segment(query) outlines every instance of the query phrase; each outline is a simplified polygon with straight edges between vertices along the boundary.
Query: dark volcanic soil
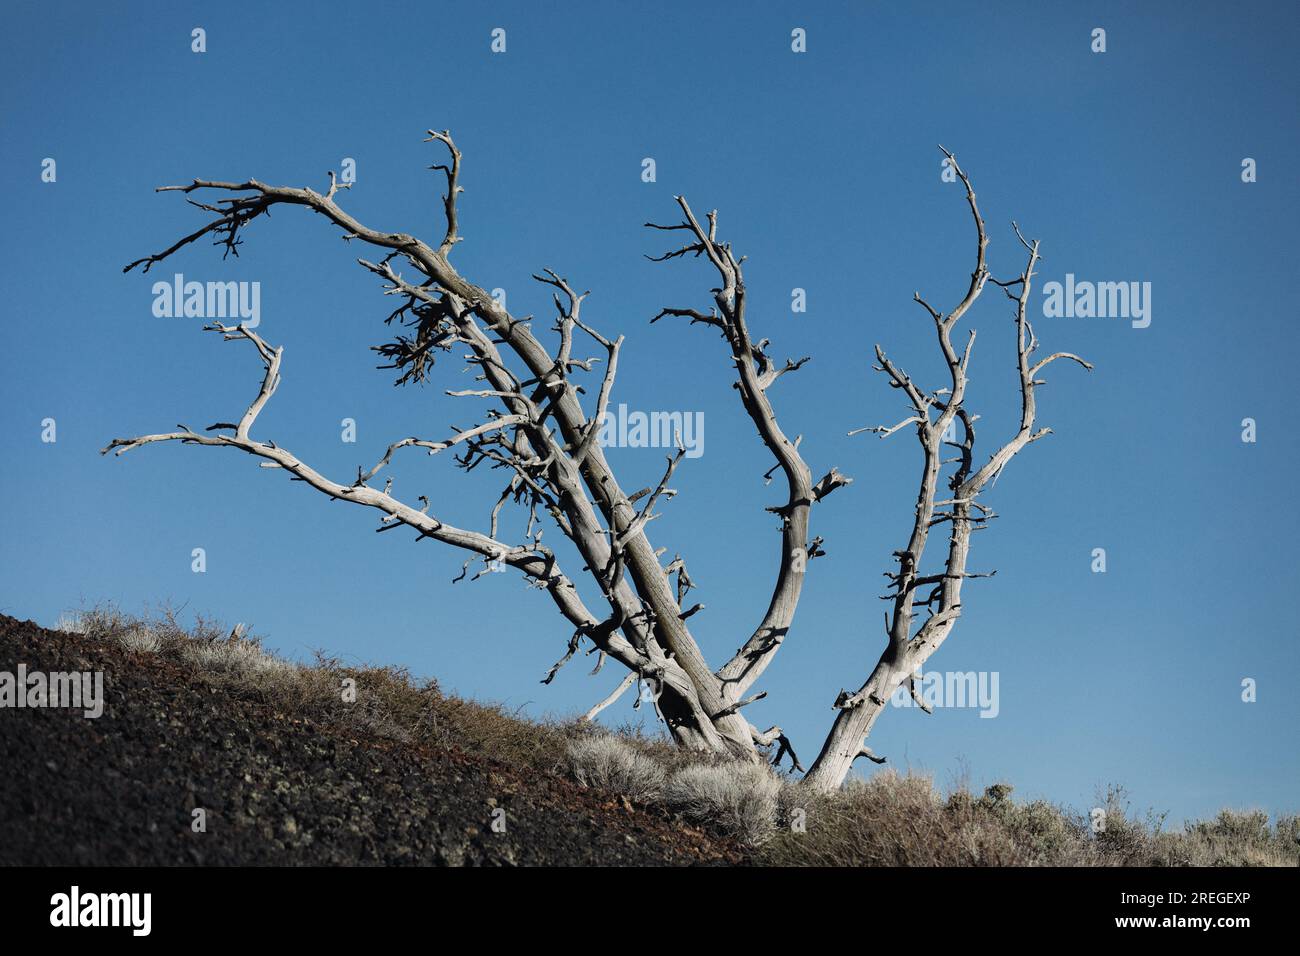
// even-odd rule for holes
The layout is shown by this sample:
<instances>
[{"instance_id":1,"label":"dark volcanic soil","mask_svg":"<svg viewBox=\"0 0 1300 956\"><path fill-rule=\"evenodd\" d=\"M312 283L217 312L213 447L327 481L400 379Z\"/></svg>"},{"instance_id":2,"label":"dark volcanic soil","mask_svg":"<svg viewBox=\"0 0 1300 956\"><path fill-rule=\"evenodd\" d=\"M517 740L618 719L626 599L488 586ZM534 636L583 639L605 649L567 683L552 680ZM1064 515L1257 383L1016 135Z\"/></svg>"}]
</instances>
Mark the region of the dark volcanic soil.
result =
<instances>
[{"instance_id":1,"label":"dark volcanic soil","mask_svg":"<svg viewBox=\"0 0 1300 956\"><path fill-rule=\"evenodd\" d=\"M556 777L510 768L471 754L435 751L309 722L208 683L200 672L172 662L0 615L0 670L104 671L105 709L97 720L68 709L0 709L0 865L270 864L549 865L708 864L738 861L735 848L690 827ZM206 833L191 830L194 808L206 810ZM505 809L505 833L492 832L493 809Z\"/></svg>"}]
</instances>

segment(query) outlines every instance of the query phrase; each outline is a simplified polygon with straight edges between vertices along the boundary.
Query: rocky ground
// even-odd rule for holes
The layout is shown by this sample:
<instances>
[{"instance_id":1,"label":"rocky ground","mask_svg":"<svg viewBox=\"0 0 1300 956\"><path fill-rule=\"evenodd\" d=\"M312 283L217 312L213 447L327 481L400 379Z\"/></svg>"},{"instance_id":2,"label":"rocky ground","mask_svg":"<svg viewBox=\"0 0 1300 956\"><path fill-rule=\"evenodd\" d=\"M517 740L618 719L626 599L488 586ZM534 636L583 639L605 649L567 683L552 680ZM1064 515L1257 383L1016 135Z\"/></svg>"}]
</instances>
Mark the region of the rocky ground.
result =
<instances>
[{"instance_id":1,"label":"rocky ground","mask_svg":"<svg viewBox=\"0 0 1300 956\"><path fill-rule=\"evenodd\" d=\"M739 862L735 846L621 797L579 787L562 777L515 769L471 753L406 744L304 719L210 681L198 670L162 657L0 616L0 671L103 671L105 703L102 717L87 720L80 711L54 708L0 708L0 865L216 865L249 864L548 865L671 865ZM204 810L205 832L194 832L195 810Z\"/></svg>"}]
</instances>

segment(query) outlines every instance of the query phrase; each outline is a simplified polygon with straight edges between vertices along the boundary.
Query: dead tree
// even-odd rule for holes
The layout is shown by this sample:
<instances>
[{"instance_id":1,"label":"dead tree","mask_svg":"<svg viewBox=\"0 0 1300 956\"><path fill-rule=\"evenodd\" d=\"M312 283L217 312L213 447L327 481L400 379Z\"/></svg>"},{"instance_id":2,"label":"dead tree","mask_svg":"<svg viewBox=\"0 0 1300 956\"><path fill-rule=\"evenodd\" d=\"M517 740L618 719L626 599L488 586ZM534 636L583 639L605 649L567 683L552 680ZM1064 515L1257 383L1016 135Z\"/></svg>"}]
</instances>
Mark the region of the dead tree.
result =
<instances>
[{"instance_id":1,"label":"dead tree","mask_svg":"<svg viewBox=\"0 0 1300 956\"><path fill-rule=\"evenodd\" d=\"M779 725L760 731L740 711L766 693L749 693L790 633L808 562L823 553L809 529L812 506L852 480L832 468L818 480L780 426L768 394L777 379L802 367L808 358L774 363L765 338L755 342L748 328L742 258L718 237L715 211L699 221L684 198L676 197L683 220L649 228L682 234L683 244L653 260L704 256L719 276L711 309L665 308L650 321L673 316L717 330L730 354L742 407L755 425L784 479L785 501L768 508L780 522L780 560L767 610L733 657L714 670L705 660L687 621L702 605L684 606L694 584L680 555L664 565L646 530L675 492L669 485L685 452L679 445L656 486L627 494L613 474L598 438L616 378L623 338L606 338L581 316L586 297L551 269L533 277L553 289L555 344L548 350L531 330L531 316L518 318L449 263L459 236L460 152L447 131L429 131L428 140L447 149L448 161L434 166L446 178L445 231L437 243L366 227L339 205L340 185L331 172L329 191L203 179L158 190L181 192L210 219L166 248L125 267L144 271L201 239L237 256L245 227L277 206L306 207L342 230L342 238L375 248L384 254L358 260L401 303L384 320L400 329L392 340L373 347L401 384L427 382L438 354L462 348L480 387L447 392L471 402L487 401L480 422L440 438L409 436L393 442L372 466L359 465L355 479L340 481L324 476L277 442L253 438L251 430L279 384L283 353L245 325L210 324L205 329L253 346L265 369L259 391L238 421L115 440L102 451L120 454L145 444L168 441L237 449L330 497L380 511L379 533L404 528L469 553L462 578L476 559L513 567L550 598L573 629L564 653L543 679L547 683L583 647L628 669L622 685L586 715L591 718L636 682L648 684L671 737L684 746L755 760L771 745L799 771L804 770ZM1038 244L1023 275L1004 286L1018 288L1024 429L981 470L971 474L972 420L962 408L970 344L959 359L952 350L949 333L985 284L984 231L968 181L962 176L980 233L979 263L966 300L946 318L931 309L954 380L948 396L924 395L877 350L884 369L912 401L927 461L916 531L896 581L890 648L858 695L841 694L839 718L809 779L826 788L841 783L879 711L872 702L896 685L905 661L914 671L947 635L956 616L969 531L991 517L973 498L1019 448L1046 432L1032 433L1034 373L1058 356L1027 366L1034 344L1024 313ZM390 477L380 489L371 484L400 450L419 447L432 456L451 449L458 467L505 476L485 533L447 524L423 495L420 508L395 496ZM572 543L601 597L600 614L589 608L543 538L543 524L552 524ZM967 430L951 501L934 502L940 435L955 416ZM946 573L935 579L916 574L928 528L941 520L952 522L953 543ZM930 602L939 608L909 641L913 594L934 585ZM521 539L510 541L500 533L500 513L511 501L526 514ZM579 396L590 393L574 378L604 365L594 401L584 408ZM579 341L590 341L602 354L580 358Z\"/></svg>"}]
</instances>

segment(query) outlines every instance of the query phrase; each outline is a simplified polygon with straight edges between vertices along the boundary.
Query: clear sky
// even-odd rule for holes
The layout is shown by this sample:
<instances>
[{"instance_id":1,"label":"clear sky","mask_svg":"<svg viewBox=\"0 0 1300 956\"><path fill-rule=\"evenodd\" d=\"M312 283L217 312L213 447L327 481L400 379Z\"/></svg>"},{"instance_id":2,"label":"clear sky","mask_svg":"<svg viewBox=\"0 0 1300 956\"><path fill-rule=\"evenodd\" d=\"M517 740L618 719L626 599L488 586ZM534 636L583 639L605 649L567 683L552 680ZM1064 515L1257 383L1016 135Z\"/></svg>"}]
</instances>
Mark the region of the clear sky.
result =
<instances>
[{"instance_id":1,"label":"clear sky","mask_svg":"<svg viewBox=\"0 0 1300 956\"><path fill-rule=\"evenodd\" d=\"M778 356L813 356L770 394L816 475L835 464L857 480L813 511L828 554L811 565L799 618L748 716L761 726L781 722L807 763L830 726L835 693L863 681L882 648L883 573L906 540L920 459L914 438L845 434L905 416L898 398L869 367L874 343L932 387L941 385L931 327L911 293L951 309L972 270L972 228L959 186L942 181L938 142L954 150L981 197L994 276L1013 277L1024 263L1009 220L1044 242L1040 281L1151 282L1150 327L1115 318L1044 318L1035 324L1046 349L1081 352L1097 370L1054 364L1039 395L1039 420L1056 433L1020 454L985 498L1003 517L975 539L971 567L999 574L967 585L964 618L931 667L999 673L999 712L888 710L871 738L875 752L949 783L960 774L1086 809L1112 781L1175 821L1229 806L1300 810L1300 656L1289 602L1297 591L1297 515L1277 481L1300 468L1294 410L1297 176L1297 6L1292 3L859 3L222 3L8 3L0 43L0 169L8 196L0 253L5 291L0 379L0 450L9 492L0 497L0 610L51 625L62 611L108 599L131 611L162 600L252 626L278 651L405 665L453 690L538 715L583 711L622 677L577 660L548 688L538 683L570 634L548 600L508 573L453 586L463 555L405 532L374 535L376 513L331 502L236 452L171 445L106 460L96 453L110 438L230 419L251 400L261 370L250 349L200 334L201 319L155 317L151 287L158 278L260 282L262 335L285 348L283 384L255 430L340 480L408 433L436 439L472 416L441 390L467 386L461 361L442 361L430 387L395 390L370 353L393 301L321 218L284 208L249 228L238 260L196 245L146 277L121 267L199 226L203 214L153 187L199 177L327 187L326 172L354 158L358 180L342 204L374 228L441 237L439 153L423 131L450 128L465 154L457 267L480 286L505 289L513 313L547 315L550 297L528 274L550 266L592 292L583 314L606 333L626 335L615 399L633 409L704 413L705 454L682 464L651 541L685 556L706 608L691 621L707 656L720 665L759 622L778 559L768 456L735 397L723 342L699 327L647 320L664 305L706 307L715 276L699 260L648 263L665 239L640 224L673 219L675 193L720 214L720 233L746 255L751 327ZM968 407L983 415L983 455L1018 414L1009 302L988 293L967 320L979 330ZM484 531L499 485L417 453L394 467L399 495L428 494L445 520ZM610 450L626 489L652 483L664 466L659 449ZM341 419L357 420L357 443L340 441ZM791 312L791 289L806 289L807 312ZM207 52L190 52L193 28L206 29ZM195 547L206 549L207 573L190 571ZM43 419L57 420L57 442L41 442ZM1258 182L1242 182L1242 159L1256 160ZM489 49L495 27L506 29L506 53ZM1242 442L1242 419L1257 421L1257 442ZM807 52L791 51L793 29L806 29ZM1095 27L1106 29L1106 52L1091 52ZM643 158L655 159L657 181L642 182ZM42 182L43 159L56 160L56 182ZM609 719L637 719L626 698Z\"/></svg>"}]
</instances>

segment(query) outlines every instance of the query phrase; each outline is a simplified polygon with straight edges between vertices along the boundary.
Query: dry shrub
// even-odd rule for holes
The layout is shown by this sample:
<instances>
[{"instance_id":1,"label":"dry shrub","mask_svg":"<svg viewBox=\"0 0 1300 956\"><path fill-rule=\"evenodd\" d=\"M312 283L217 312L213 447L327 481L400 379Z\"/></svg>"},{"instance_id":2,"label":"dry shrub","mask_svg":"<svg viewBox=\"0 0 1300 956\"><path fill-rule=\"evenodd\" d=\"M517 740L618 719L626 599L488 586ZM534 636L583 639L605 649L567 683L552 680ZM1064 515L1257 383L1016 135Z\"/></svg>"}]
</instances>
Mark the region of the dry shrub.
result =
<instances>
[{"instance_id":1,"label":"dry shrub","mask_svg":"<svg viewBox=\"0 0 1300 956\"><path fill-rule=\"evenodd\" d=\"M1159 834L1152 840L1151 865L1168 866L1296 866L1300 860L1300 820L1293 816L1281 816L1270 828L1268 814L1258 810L1238 811L1224 808L1213 821L1201 821L1188 824L1181 834Z\"/></svg>"},{"instance_id":2,"label":"dry shrub","mask_svg":"<svg viewBox=\"0 0 1300 956\"><path fill-rule=\"evenodd\" d=\"M665 769L654 759L625 740L613 735L601 734L588 734L569 741L567 756L570 771L578 782L586 786L603 788L642 802L651 802L661 796L666 778Z\"/></svg>"},{"instance_id":3,"label":"dry shrub","mask_svg":"<svg viewBox=\"0 0 1300 956\"><path fill-rule=\"evenodd\" d=\"M670 776L664 789L664 803L690 821L713 829L751 846L757 846L769 839L775 831L781 782L767 766L751 763L726 761L715 763L699 763L682 767Z\"/></svg>"}]
</instances>

